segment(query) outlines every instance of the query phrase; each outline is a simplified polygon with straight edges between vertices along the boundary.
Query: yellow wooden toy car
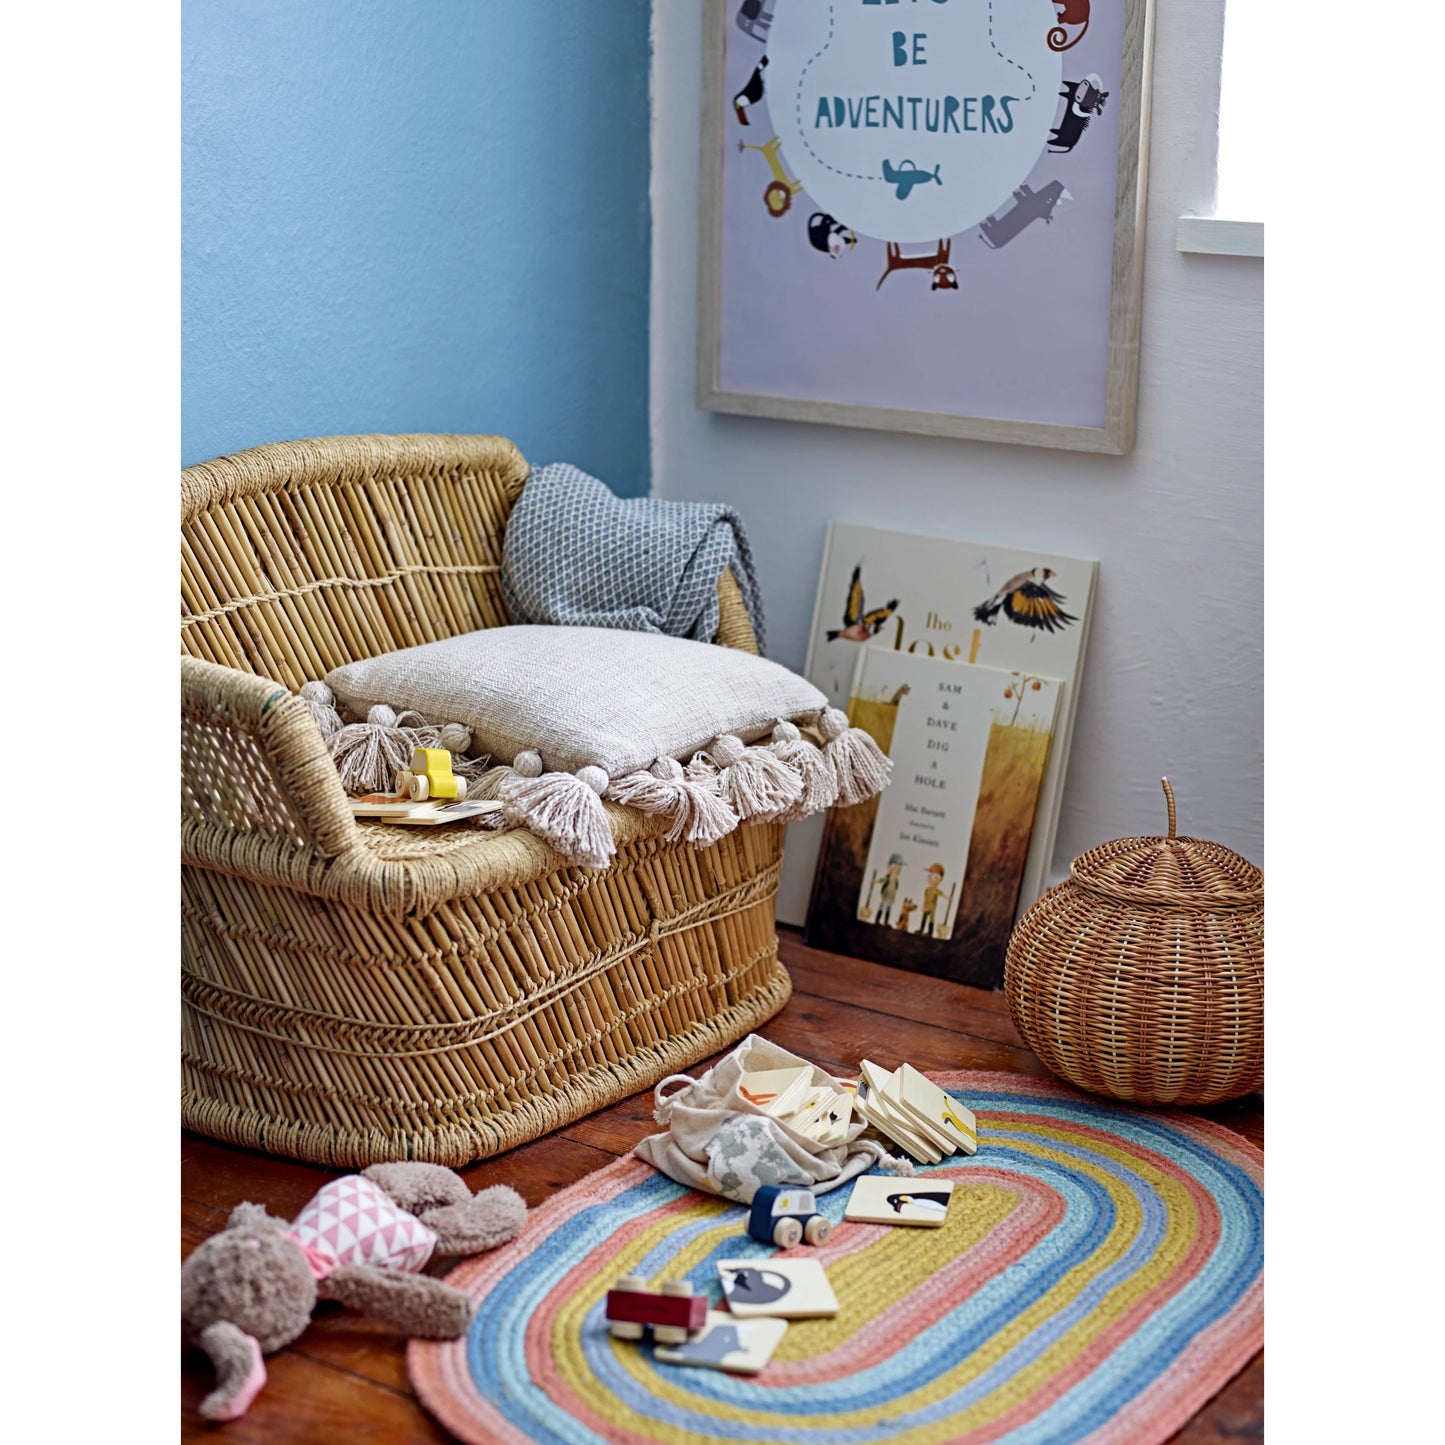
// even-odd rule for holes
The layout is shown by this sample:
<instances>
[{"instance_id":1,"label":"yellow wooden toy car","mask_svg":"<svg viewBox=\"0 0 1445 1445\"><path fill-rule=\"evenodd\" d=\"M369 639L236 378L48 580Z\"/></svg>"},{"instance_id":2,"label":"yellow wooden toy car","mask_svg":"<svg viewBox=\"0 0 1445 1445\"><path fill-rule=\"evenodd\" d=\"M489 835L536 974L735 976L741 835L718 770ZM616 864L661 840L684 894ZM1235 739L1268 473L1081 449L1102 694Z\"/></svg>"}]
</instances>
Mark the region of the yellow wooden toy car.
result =
<instances>
[{"instance_id":1,"label":"yellow wooden toy car","mask_svg":"<svg viewBox=\"0 0 1445 1445\"><path fill-rule=\"evenodd\" d=\"M466 781L453 775L451 752L444 748L416 748L413 752L410 768L397 772L393 791L418 802L430 799L463 801L466 796Z\"/></svg>"}]
</instances>

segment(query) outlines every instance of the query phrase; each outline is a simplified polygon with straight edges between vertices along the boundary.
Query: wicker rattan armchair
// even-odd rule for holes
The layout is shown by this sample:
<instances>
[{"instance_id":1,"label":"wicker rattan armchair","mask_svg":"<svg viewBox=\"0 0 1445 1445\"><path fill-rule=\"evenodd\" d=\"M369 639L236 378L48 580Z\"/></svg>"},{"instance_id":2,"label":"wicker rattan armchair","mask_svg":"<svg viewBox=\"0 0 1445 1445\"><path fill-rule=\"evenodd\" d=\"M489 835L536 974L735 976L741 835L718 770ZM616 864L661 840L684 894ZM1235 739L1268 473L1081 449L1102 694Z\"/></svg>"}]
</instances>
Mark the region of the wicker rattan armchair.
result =
<instances>
[{"instance_id":1,"label":"wicker rattan armchair","mask_svg":"<svg viewBox=\"0 0 1445 1445\"><path fill-rule=\"evenodd\" d=\"M528 469L511 442L491 436L357 436L268 445L189 468L182 476L182 1124L212 1137L289 1156L351 1167L399 1157L456 1165L513 1147L637 1091L735 1041L782 1008L792 987L778 960L773 900L781 857L781 825L746 825L705 850L664 842L659 823L609 804L618 853L607 870L575 869L527 833L407 829L354 819L321 736L296 688L345 661L507 622L499 578L503 531ZM724 575L722 641L756 650L736 586Z\"/></svg>"}]
</instances>

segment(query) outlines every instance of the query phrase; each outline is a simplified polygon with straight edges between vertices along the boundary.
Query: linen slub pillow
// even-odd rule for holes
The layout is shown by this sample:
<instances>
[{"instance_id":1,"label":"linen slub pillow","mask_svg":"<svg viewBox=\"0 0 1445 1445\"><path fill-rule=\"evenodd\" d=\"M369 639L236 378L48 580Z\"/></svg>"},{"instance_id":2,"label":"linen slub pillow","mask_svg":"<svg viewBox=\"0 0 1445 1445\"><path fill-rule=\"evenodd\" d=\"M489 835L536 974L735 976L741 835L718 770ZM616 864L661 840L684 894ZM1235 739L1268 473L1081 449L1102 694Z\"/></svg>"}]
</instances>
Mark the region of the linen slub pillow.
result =
<instances>
[{"instance_id":1,"label":"linen slub pillow","mask_svg":"<svg viewBox=\"0 0 1445 1445\"><path fill-rule=\"evenodd\" d=\"M487 629L340 666L325 678L344 709L360 717L377 703L467 725L473 731L474 747L513 767L495 784L512 820L536 832L571 860L601 867L615 850L599 796L670 818L669 836L701 844L717 840L742 818L788 818L872 796L886 783L889 763L866 734L852 729L813 684L778 664L734 649L664 635L599 628L520 625ZM795 723L814 724L826 742L822 750L802 737Z\"/></svg>"}]
</instances>

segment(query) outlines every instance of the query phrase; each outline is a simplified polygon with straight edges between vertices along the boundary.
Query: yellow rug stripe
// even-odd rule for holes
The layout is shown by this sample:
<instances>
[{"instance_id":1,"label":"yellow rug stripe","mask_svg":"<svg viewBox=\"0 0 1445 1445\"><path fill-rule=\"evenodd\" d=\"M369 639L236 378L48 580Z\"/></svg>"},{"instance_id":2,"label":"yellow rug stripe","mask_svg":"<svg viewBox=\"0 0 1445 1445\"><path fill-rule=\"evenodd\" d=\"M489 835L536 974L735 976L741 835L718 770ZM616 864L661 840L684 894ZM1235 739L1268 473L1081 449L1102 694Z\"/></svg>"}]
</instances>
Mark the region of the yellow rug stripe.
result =
<instances>
[{"instance_id":1,"label":"yellow rug stripe","mask_svg":"<svg viewBox=\"0 0 1445 1445\"><path fill-rule=\"evenodd\" d=\"M838 1316L801 1322L789 1330L774 1355L775 1360L796 1360L828 1354L845 1344L983 1240L1019 1206L1019 1194L994 1184L967 1184L957 1183L945 1225L937 1228L907 1228L888 1226L889 1234L871 1246L833 1262L827 1273L841 1304Z\"/></svg>"},{"instance_id":2,"label":"yellow rug stripe","mask_svg":"<svg viewBox=\"0 0 1445 1445\"><path fill-rule=\"evenodd\" d=\"M1076 1135L1067 1128L1031 1123L1009 1141L1012 1148L1067 1166L1096 1180L1105 1188L1118 1211L1114 1227L1095 1253L1068 1273L1056 1286L971 1356L964 1370L949 1373L949 1388L927 1391L931 1403L976 1377L1078 1297L1099 1276L1123 1255L1142 1227L1143 1210L1132 1191L1097 1166L1032 1142L1031 1136L1079 1144L1138 1173L1159 1194L1166 1213L1165 1231L1153 1256L1107 1293L1084 1317L1027 1366L1010 1376L1002 1387L939 1425L910 1430L910 1444L933 1445L994 1421L1039 1390L1050 1377L1069 1366L1130 1307L1170 1276L1190 1247L1198 1225L1197 1212L1184 1186L1128 1151L1106 1142ZM994 1134L1010 1133L1008 1126L994 1126Z\"/></svg>"},{"instance_id":3,"label":"yellow rug stripe","mask_svg":"<svg viewBox=\"0 0 1445 1445\"><path fill-rule=\"evenodd\" d=\"M1074 1300L1097 1276L1117 1261L1138 1233L1143 1210L1127 1187L1097 1166L1021 1138L1012 1138L1010 1146L1091 1176L1109 1195L1117 1212L1113 1228L1091 1258L1073 1269L1047 1294L965 1360L912 1393L894 1398L887 1407L892 1417L936 1403L973 1381L1041 1324ZM910 1445L942 1445L965 1429L975 1428L1007 1412L1083 1348L1086 1341L1109 1323L1094 1324L1095 1311L1027 1368L1008 1378L1004 1386L966 1410L910 1431ZM608 1420L680 1445L699 1440L729 1445L723 1438L638 1416L585 1370L580 1348L578 1318L570 1336L579 1368L571 1376L578 1395ZM652 1395L687 1410L699 1410L702 1402L652 1369L635 1347L613 1346L624 1369ZM1031 1126L1026 1132L1084 1146L1135 1169L1158 1187L1169 1184L1158 1171L1146 1169L1126 1151L1049 1126ZM810 1419L819 1428L841 1429L872 1424L879 1418L877 1405L862 1410L827 1414L819 1410ZM706 1402L707 1414L764 1427L778 1425L773 1411L741 1408L711 1401ZM1192 1219L1192 1210L1182 1188L1173 1185L1172 1191L1160 1188L1168 1214ZM1126 1295L1122 1309L1153 1285L1152 1278L1131 1290L1134 1275L1109 1296ZM888 1237L873 1247L901 1260L907 1240ZM734 1231L731 1225L715 1233L705 1253ZM801 1330L812 1322L799 1322L794 1328Z\"/></svg>"},{"instance_id":4,"label":"yellow rug stripe","mask_svg":"<svg viewBox=\"0 0 1445 1445\"><path fill-rule=\"evenodd\" d=\"M1188 1248L1196 1222L1192 1205L1184 1188L1128 1151L1062 1127L1030 1123L1016 1137L1008 1127L993 1126L996 1133L1010 1134L1010 1146L1091 1176L1111 1196L1116 1212L1115 1226L1092 1257L1075 1268L1042 1299L957 1367L912 1394L889 1402L890 1415L921 1408L963 1388L1041 1324L1076 1298L1097 1276L1117 1261L1138 1233L1143 1214L1131 1191L1100 1168L1031 1141L1039 1137L1077 1144L1135 1170L1159 1192L1170 1220L1158 1255L1107 1295L1088 1316L1030 1366L1009 1379L1005 1387L961 1414L910 1432L919 1445L938 1442L997 1417L1037 1388L1039 1382L1072 1361L1100 1331L1168 1275ZM690 1429L676 1431L645 1416L640 1420L586 1371L579 1339L582 1318L612 1283L610 1277L579 1293L567 1311L571 1328L553 1344L579 1366L570 1373L578 1394L607 1419L678 1442L719 1439ZM649 1393L688 1410L697 1408L696 1397L674 1386L652 1369L633 1346L617 1346L618 1359ZM624 1273L666 1234L719 1204L712 1202L673 1217L638 1238L619 1259L616 1274ZM738 1232L734 1220L725 1227L707 1233L678 1255L677 1273L683 1273L727 1237ZM772 1412L708 1405L722 1417L765 1426L777 1423ZM876 1406L865 1410L825 1417L831 1428L865 1425L878 1418ZM884 1239L865 1253L907 1256L897 1248L912 1241ZM855 1306L850 1306L844 1338L860 1327ZM794 1329L800 1335L823 1322L800 1322Z\"/></svg>"}]
</instances>

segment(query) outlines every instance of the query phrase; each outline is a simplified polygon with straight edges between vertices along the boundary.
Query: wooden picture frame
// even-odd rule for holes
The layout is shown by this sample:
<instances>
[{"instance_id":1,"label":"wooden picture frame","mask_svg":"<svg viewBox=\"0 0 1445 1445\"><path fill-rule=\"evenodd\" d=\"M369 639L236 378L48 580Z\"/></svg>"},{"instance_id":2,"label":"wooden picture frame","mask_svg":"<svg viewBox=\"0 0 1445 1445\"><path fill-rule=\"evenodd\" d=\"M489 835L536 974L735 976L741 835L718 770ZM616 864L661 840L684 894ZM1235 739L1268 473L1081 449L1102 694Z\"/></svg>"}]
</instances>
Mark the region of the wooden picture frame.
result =
<instances>
[{"instance_id":1,"label":"wooden picture frame","mask_svg":"<svg viewBox=\"0 0 1445 1445\"><path fill-rule=\"evenodd\" d=\"M1095 11L1122 11L1122 52L1116 98L1117 136L1114 184L1112 256L1109 266L1107 346L1095 344L1101 354L1102 418L1097 426L821 399L728 388L723 381L724 164L730 126L725 72L726 46L755 32L735 21L734 11L748 10L747 0L706 0L702 64L703 70L699 197L700 210L697 406L716 412L1118 455L1129 453L1135 440L1153 30L1153 0L1093 0ZM890 254L884 280L892 269L895 257ZM1101 288L1103 263L1100 255L1098 269Z\"/></svg>"}]
</instances>

